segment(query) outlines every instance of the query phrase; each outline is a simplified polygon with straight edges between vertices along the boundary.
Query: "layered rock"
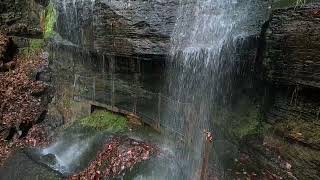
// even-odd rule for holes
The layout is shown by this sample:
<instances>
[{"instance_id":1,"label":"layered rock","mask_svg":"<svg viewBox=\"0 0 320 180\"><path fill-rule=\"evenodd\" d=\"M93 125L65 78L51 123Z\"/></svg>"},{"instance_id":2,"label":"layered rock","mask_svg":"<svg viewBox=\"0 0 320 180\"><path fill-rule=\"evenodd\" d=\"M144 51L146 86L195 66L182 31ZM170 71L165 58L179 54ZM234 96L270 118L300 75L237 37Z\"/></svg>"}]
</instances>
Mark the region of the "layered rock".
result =
<instances>
[{"instance_id":1,"label":"layered rock","mask_svg":"<svg viewBox=\"0 0 320 180\"><path fill-rule=\"evenodd\" d=\"M95 38L95 47L100 50L110 51L110 53L130 55L137 55L141 54L150 55L160 55L167 54L168 52L170 37L172 31L175 23L176 13L178 6L178 2L175 0L171 0L167 1L151 1L147 3L144 1L121 2L117 1L103 1L97 4L97 11L100 12L97 19Z\"/></svg>"},{"instance_id":2,"label":"layered rock","mask_svg":"<svg viewBox=\"0 0 320 180\"><path fill-rule=\"evenodd\" d=\"M26 38L41 38L43 34L42 31L43 31L41 23L44 13L45 5L50 1L46 0L19 0L15 1L9 0L5 0L0 2L0 30L10 36L12 36L14 41L18 43L18 46L26 46Z\"/></svg>"},{"instance_id":3,"label":"layered rock","mask_svg":"<svg viewBox=\"0 0 320 180\"><path fill-rule=\"evenodd\" d=\"M123 56L160 56L168 53L170 35L174 27L176 15L176 11L178 8L178 0L158 1L159 0L146 1L117 1L101 0L94 3L96 4L91 4L91 1L77 2L74 5L71 1L64 4L58 1L56 3L59 10L58 27L59 33L65 38L73 42L107 54Z\"/></svg>"},{"instance_id":4,"label":"layered rock","mask_svg":"<svg viewBox=\"0 0 320 180\"><path fill-rule=\"evenodd\" d=\"M320 130L319 126L320 122L319 117L320 103L318 94L320 93L320 78L319 74L320 66L320 48L319 44L320 30L320 4L310 4L302 7L291 7L283 9L277 9L273 11L265 36L266 43L263 62L266 74L266 78L270 85L268 88L270 93L266 95L266 104L264 104L265 122L264 128L267 129L262 135L263 143L261 146L255 145L257 158L261 160L270 167L287 174L289 179L318 179L320 176L320 160L319 156L320 152Z\"/></svg>"},{"instance_id":5,"label":"layered rock","mask_svg":"<svg viewBox=\"0 0 320 180\"><path fill-rule=\"evenodd\" d=\"M268 77L272 80L284 84L298 84L320 88L320 53L319 55L320 48L319 34L320 30L320 12L319 3L298 8L292 7L291 8L275 10L270 21L270 25L266 32L266 55L265 64L268 70Z\"/></svg>"}]
</instances>

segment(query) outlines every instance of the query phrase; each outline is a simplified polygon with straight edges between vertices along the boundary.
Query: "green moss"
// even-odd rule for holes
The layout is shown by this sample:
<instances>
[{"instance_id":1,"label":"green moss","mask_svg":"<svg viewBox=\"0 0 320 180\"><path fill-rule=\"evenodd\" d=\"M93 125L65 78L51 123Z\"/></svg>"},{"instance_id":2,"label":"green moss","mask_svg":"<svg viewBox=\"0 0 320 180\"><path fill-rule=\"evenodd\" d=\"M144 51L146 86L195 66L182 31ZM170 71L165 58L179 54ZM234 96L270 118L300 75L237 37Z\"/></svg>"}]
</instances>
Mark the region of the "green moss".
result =
<instances>
[{"instance_id":1,"label":"green moss","mask_svg":"<svg viewBox=\"0 0 320 180\"><path fill-rule=\"evenodd\" d=\"M87 117L85 118L80 120L80 124L86 127L90 127L95 129L98 130L102 130L114 133L121 132L127 130L127 120L125 117L111 113L112 112L102 111L98 111Z\"/></svg>"},{"instance_id":2,"label":"green moss","mask_svg":"<svg viewBox=\"0 0 320 180\"><path fill-rule=\"evenodd\" d=\"M45 12L44 29L44 38L46 39L51 37L55 34L54 27L57 20L57 12L53 4L51 2L47 7L46 11Z\"/></svg>"},{"instance_id":3,"label":"green moss","mask_svg":"<svg viewBox=\"0 0 320 180\"><path fill-rule=\"evenodd\" d=\"M30 48L34 50L38 49L42 49L44 47L45 43L43 39L32 39L30 42Z\"/></svg>"},{"instance_id":4,"label":"green moss","mask_svg":"<svg viewBox=\"0 0 320 180\"><path fill-rule=\"evenodd\" d=\"M231 109L218 109L215 113L215 117L214 126L224 130L224 131L228 137L236 142L239 142L243 140L248 137L256 136L262 133L262 117L259 109L256 105L244 100L238 102L237 108Z\"/></svg>"},{"instance_id":5,"label":"green moss","mask_svg":"<svg viewBox=\"0 0 320 180\"><path fill-rule=\"evenodd\" d=\"M281 133L284 136L293 140L301 142L315 148L320 148L320 129L319 125L315 122L310 122L301 120L291 119L286 121L277 123L274 125L276 131Z\"/></svg>"},{"instance_id":6,"label":"green moss","mask_svg":"<svg viewBox=\"0 0 320 180\"><path fill-rule=\"evenodd\" d=\"M235 126L231 129L230 129L235 136L240 139L242 139L251 135L255 135L259 133L259 117L258 113L259 113L257 109L249 109L243 114L238 114L233 116L233 118L238 120L240 122L236 124L233 125Z\"/></svg>"},{"instance_id":7,"label":"green moss","mask_svg":"<svg viewBox=\"0 0 320 180\"><path fill-rule=\"evenodd\" d=\"M44 48L45 44L44 40L42 39L31 39L29 42L29 46L24 48L23 49L22 47L20 52L23 54L21 55L28 57L33 56Z\"/></svg>"}]
</instances>

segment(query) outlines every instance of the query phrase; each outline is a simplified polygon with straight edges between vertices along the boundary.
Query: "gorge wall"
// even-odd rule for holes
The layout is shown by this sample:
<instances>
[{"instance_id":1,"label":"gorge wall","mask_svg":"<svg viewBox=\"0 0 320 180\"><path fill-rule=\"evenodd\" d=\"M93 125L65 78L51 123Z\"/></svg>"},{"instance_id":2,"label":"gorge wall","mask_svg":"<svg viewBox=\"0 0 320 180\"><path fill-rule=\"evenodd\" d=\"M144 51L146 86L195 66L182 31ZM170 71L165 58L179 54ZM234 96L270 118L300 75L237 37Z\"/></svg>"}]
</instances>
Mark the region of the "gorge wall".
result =
<instances>
[{"instance_id":1,"label":"gorge wall","mask_svg":"<svg viewBox=\"0 0 320 180\"><path fill-rule=\"evenodd\" d=\"M320 36L320 4L311 4L301 7L292 7L284 9L278 9L273 11L268 27L265 34L265 54L263 62L266 72L266 79L271 84L270 91L271 104L270 108L266 113L266 123L272 126L274 139L269 142L278 149L279 155L292 164L292 168L287 168L299 179L319 179L320 175L320 153L319 149L320 135L319 117L320 103L319 99L320 89L319 83L320 59L320 48L319 44Z\"/></svg>"},{"instance_id":2,"label":"gorge wall","mask_svg":"<svg viewBox=\"0 0 320 180\"><path fill-rule=\"evenodd\" d=\"M252 80L252 84L238 89L235 95L237 99L232 107L228 108L227 112L221 112L216 115L217 119L216 126L221 128L225 137L237 147L226 145L227 150L220 154L224 161L234 163L236 167L241 167L238 171L243 171L241 164L250 163L255 164L251 167L245 166L245 172L258 168L265 176L275 179L283 178L288 179L320 179L320 154L319 147L320 135L319 116L320 108L319 69L320 49L319 42L320 38L319 23L320 3L314 3L301 6L287 6L272 10L270 17L263 27L258 45L259 49L253 67L253 73L246 78ZM232 159L228 159L237 153L241 153ZM222 116L226 117L224 119L218 118Z\"/></svg>"}]
</instances>

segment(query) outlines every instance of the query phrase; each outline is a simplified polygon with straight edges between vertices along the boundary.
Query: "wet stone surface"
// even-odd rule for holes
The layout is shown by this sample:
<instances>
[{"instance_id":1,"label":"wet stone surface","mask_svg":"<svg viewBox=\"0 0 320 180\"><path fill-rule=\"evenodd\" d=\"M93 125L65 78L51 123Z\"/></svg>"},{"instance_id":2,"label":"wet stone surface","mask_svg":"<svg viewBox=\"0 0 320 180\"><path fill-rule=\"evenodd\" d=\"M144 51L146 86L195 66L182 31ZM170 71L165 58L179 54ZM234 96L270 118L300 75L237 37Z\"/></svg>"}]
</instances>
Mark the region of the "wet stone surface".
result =
<instances>
[{"instance_id":1,"label":"wet stone surface","mask_svg":"<svg viewBox=\"0 0 320 180\"><path fill-rule=\"evenodd\" d=\"M30 159L26 154L22 152L17 152L12 158L8 160L5 164L0 170L0 179L7 180L22 180L20 179L27 180L41 179L52 180L58 180L63 179L61 175L58 173L49 168L42 164L36 162Z\"/></svg>"}]
</instances>

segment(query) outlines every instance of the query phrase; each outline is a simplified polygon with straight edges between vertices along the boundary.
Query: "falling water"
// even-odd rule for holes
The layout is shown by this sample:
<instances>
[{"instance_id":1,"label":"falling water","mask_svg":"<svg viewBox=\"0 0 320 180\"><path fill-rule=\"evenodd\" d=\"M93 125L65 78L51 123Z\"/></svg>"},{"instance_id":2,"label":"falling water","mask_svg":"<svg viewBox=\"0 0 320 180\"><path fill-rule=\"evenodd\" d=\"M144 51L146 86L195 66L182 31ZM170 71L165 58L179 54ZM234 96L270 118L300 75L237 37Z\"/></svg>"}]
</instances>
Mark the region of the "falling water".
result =
<instances>
[{"instance_id":1,"label":"falling water","mask_svg":"<svg viewBox=\"0 0 320 180\"><path fill-rule=\"evenodd\" d=\"M85 156L90 153L90 146L94 146L94 138L96 137L85 137L81 134L77 134L75 135L68 135L68 137L64 137L60 139L55 143L48 147L42 150L41 154L46 155L50 154L54 155L56 159L56 163L53 166L53 168L63 173L71 173L80 168L81 166L83 162L82 162Z\"/></svg>"},{"instance_id":2,"label":"falling water","mask_svg":"<svg viewBox=\"0 0 320 180\"><path fill-rule=\"evenodd\" d=\"M95 0L50 0L55 5L57 10L58 10L59 16L57 23L56 29L59 34L65 39L77 45L88 47L93 46L92 41L94 34L94 22L95 18L94 14Z\"/></svg>"},{"instance_id":3,"label":"falling water","mask_svg":"<svg viewBox=\"0 0 320 180\"><path fill-rule=\"evenodd\" d=\"M214 131L212 114L215 109L223 107L229 100L232 95L232 83L234 79L232 74L237 68L236 46L248 33L245 29L244 24L248 19L250 10L254 5L253 0L180 0L180 6L178 12L177 20L171 41L172 42L171 55L171 64L168 71L169 94L181 102L174 116L174 120L167 118L171 127L183 134L188 142L187 148L192 149L192 155L188 152L182 152L182 157L188 161L185 176L189 179L198 179L202 161L204 136L204 131ZM173 109L174 107L168 105L168 109Z\"/></svg>"}]
</instances>

